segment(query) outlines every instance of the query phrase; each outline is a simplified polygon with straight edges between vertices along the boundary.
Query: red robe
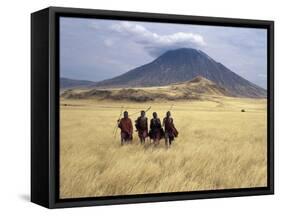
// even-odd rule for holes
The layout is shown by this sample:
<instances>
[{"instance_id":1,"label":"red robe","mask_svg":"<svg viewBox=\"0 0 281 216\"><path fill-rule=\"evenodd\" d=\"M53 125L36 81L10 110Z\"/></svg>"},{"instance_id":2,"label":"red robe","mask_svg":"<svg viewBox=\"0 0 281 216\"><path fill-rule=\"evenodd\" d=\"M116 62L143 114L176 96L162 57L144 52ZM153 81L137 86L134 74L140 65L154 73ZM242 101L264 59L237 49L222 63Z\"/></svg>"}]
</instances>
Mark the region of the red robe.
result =
<instances>
[{"instance_id":1,"label":"red robe","mask_svg":"<svg viewBox=\"0 0 281 216\"><path fill-rule=\"evenodd\" d=\"M133 132L133 127L132 122L130 118L122 118L119 123L118 126L121 130L121 136L122 134L122 133L127 135L128 136L132 136Z\"/></svg>"},{"instance_id":2,"label":"red robe","mask_svg":"<svg viewBox=\"0 0 281 216\"><path fill-rule=\"evenodd\" d=\"M173 120L174 119L170 118L165 117L163 120L163 124L165 129L165 133L167 133L172 140L173 138L178 136L178 132L174 125Z\"/></svg>"}]
</instances>

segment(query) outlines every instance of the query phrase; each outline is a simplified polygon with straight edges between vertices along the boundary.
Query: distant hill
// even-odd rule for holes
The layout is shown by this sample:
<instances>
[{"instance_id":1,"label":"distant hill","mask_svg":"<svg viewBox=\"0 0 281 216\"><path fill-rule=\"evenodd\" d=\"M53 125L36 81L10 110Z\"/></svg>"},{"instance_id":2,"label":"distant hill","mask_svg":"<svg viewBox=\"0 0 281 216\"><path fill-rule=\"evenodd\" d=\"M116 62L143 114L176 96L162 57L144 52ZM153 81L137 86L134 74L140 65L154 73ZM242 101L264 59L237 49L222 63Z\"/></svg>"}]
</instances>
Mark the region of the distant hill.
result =
<instances>
[{"instance_id":1,"label":"distant hill","mask_svg":"<svg viewBox=\"0 0 281 216\"><path fill-rule=\"evenodd\" d=\"M234 96L233 94L226 89L205 78L201 76L198 76L192 79L192 80L179 83L171 84L170 90L172 91L175 90L179 91L183 93L203 95L207 95L226 96Z\"/></svg>"},{"instance_id":2,"label":"distant hill","mask_svg":"<svg viewBox=\"0 0 281 216\"><path fill-rule=\"evenodd\" d=\"M87 89L83 91L80 90L78 91L74 89L65 90L60 96L67 99L93 99L93 98L101 100L122 100L138 102L142 102L164 100L204 100L220 96L233 96L229 91L219 86L213 82L201 76L198 76L193 79L189 81L179 83L175 83L167 86L155 87L143 87L129 88L97 89Z\"/></svg>"},{"instance_id":3,"label":"distant hill","mask_svg":"<svg viewBox=\"0 0 281 216\"><path fill-rule=\"evenodd\" d=\"M87 87L95 85L95 82L84 80L78 80L66 78L62 77L61 79L60 77L60 88L63 89L74 88L83 87Z\"/></svg>"},{"instance_id":4,"label":"distant hill","mask_svg":"<svg viewBox=\"0 0 281 216\"><path fill-rule=\"evenodd\" d=\"M180 49L168 51L153 61L149 63L131 70L119 76L106 80L97 83L96 86L104 88L113 87L136 87L159 86L169 85L171 83L187 81L199 76L203 77L211 81L230 92L233 95L239 97L246 97L259 98L266 97L267 93L266 90L252 83L233 72L222 64L215 61L205 53L199 50L188 48L182 48Z\"/></svg>"}]
</instances>

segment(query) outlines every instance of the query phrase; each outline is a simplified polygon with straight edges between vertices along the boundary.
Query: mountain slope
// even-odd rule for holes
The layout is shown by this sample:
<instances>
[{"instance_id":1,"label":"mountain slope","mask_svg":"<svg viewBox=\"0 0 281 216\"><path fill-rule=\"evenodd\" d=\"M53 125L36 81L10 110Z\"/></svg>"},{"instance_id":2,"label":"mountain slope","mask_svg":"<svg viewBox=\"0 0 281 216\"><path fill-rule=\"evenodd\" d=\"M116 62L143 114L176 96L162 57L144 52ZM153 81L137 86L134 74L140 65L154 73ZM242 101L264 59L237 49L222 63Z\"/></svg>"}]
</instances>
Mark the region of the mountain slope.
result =
<instances>
[{"instance_id":1,"label":"mountain slope","mask_svg":"<svg viewBox=\"0 0 281 216\"><path fill-rule=\"evenodd\" d=\"M143 65L114 78L97 83L96 86L101 87L125 87L148 86L158 86L167 85L172 83L190 80L197 76L201 76L215 83L231 92L234 96L245 97L266 97L266 90L252 83L231 71L222 64L217 62L203 52L199 50L188 48L182 48L180 49L168 51L150 63Z\"/></svg>"},{"instance_id":2,"label":"mountain slope","mask_svg":"<svg viewBox=\"0 0 281 216\"><path fill-rule=\"evenodd\" d=\"M171 85L158 87L141 87L129 88L97 89L87 89L83 91L74 89L65 90L60 96L66 99L93 99L91 98L102 100L110 99L111 100L123 100L139 102L153 101L164 100L201 100L205 99L206 100L214 98L212 97L225 96L234 96L223 88L215 84L215 83L200 76L198 76L193 79L189 81L179 83L175 83Z\"/></svg>"},{"instance_id":3,"label":"mountain slope","mask_svg":"<svg viewBox=\"0 0 281 216\"><path fill-rule=\"evenodd\" d=\"M60 77L60 88L63 89L70 88L87 87L91 86L95 84L95 82L84 80L78 80L66 78L62 77L61 79Z\"/></svg>"},{"instance_id":4,"label":"mountain slope","mask_svg":"<svg viewBox=\"0 0 281 216\"><path fill-rule=\"evenodd\" d=\"M171 85L170 91L176 90L184 93L206 95L226 96L232 96L234 95L224 88L219 86L213 82L201 76L197 76L191 80L180 83L176 83Z\"/></svg>"}]
</instances>

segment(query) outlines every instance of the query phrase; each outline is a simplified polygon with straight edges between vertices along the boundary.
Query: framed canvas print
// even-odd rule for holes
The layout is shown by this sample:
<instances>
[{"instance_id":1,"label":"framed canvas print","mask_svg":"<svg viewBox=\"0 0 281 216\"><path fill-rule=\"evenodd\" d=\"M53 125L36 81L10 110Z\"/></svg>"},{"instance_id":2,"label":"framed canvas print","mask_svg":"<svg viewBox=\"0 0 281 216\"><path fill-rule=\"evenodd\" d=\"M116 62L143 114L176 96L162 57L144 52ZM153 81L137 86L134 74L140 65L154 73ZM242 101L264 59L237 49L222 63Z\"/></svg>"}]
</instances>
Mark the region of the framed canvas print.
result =
<instances>
[{"instance_id":1,"label":"framed canvas print","mask_svg":"<svg viewBox=\"0 0 281 216\"><path fill-rule=\"evenodd\" d=\"M205 17L83 9L51 7L34 13L31 17L31 71L32 95L31 114L32 118L31 165L31 202L50 208L195 199L274 194L273 113L274 25L273 21Z\"/></svg>"}]
</instances>

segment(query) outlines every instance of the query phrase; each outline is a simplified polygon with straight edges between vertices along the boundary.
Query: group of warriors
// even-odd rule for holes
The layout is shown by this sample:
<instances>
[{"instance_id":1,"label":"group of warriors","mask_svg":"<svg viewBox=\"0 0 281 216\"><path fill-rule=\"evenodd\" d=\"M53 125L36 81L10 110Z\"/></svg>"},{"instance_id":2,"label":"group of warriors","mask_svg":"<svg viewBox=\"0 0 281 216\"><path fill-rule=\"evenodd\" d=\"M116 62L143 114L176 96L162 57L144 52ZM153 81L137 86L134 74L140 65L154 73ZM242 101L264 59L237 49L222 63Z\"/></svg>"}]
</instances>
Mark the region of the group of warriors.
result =
<instances>
[{"instance_id":1,"label":"group of warriors","mask_svg":"<svg viewBox=\"0 0 281 216\"><path fill-rule=\"evenodd\" d=\"M153 112L153 117L150 121L150 127L148 127L148 119L145 111L141 111L139 116L135 122L135 127L141 144L145 143L147 138L150 138L150 143L153 142L153 144L158 145L161 139L165 138L165 144L168 149L174 140L178 135L178 131L175 127L173 119L170 111L167 112L165 117L162 122L162 124L156 112ZM121 146L125 143L131 143L133 138L133 125L131 120L127 111L125 111L122 118L118 120L118 126L121 131Z\"/></svg>"}]
</instances>

